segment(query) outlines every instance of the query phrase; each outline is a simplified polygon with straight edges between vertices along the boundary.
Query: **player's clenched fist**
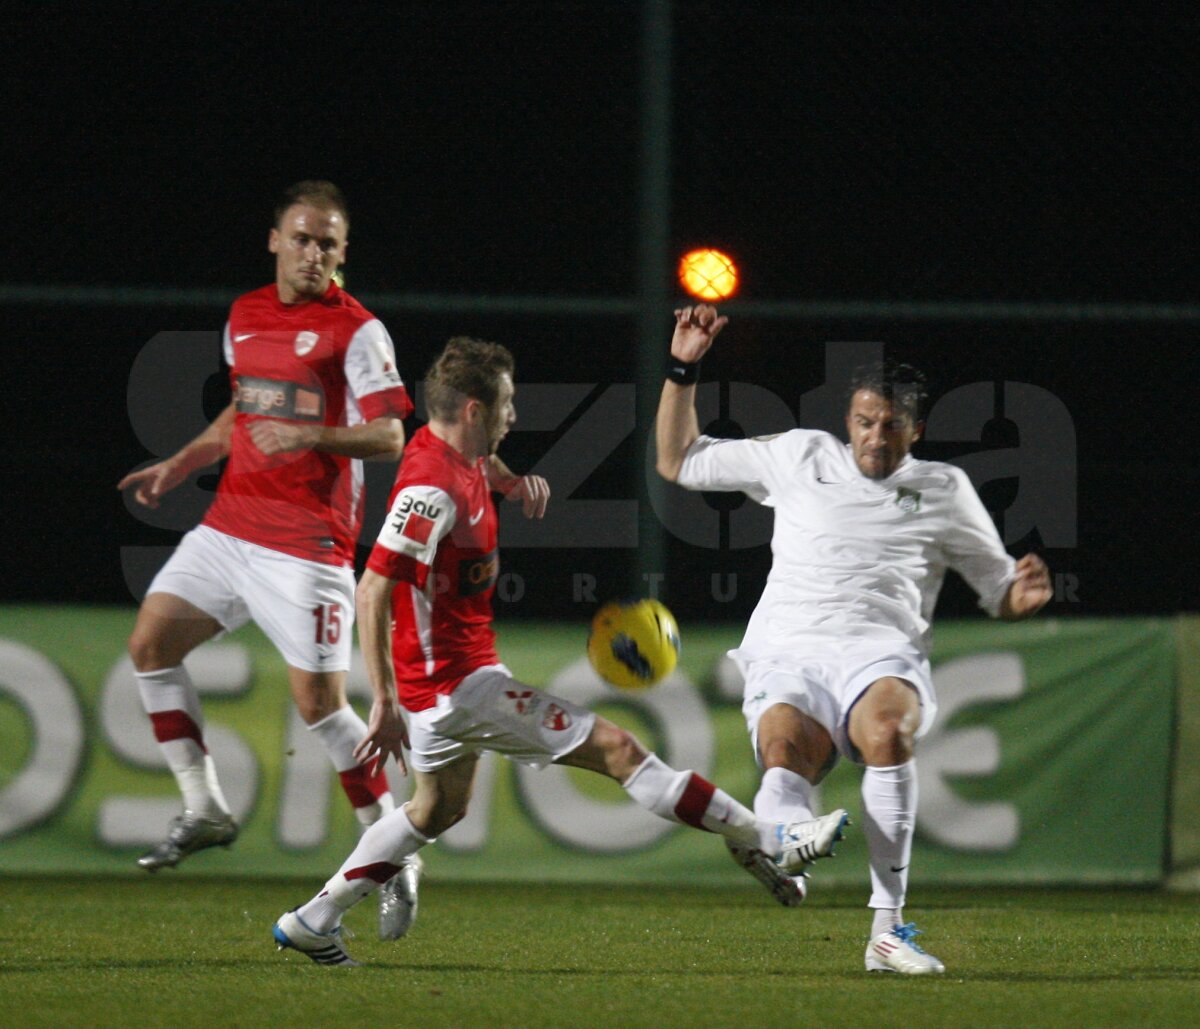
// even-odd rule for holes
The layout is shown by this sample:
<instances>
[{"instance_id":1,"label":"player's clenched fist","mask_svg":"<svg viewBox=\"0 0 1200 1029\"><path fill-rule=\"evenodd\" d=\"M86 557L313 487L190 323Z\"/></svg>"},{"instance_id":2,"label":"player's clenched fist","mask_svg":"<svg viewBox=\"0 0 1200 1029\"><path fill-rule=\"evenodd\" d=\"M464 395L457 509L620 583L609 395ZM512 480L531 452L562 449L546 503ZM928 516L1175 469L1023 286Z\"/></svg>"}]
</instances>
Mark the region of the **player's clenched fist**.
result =
<instances>
[{"instance_id":1,"label":"player's clenched fist","mask_svg":"<svg viewBox=\"0 0 1200 1029\"><path fill-rule=\"evenodd\" d=\"M671 355L682 362L693 363L700 360L711 346L715 338L728 321L728 317L718 315L716 308L710 305L700 304L675 310L676 325L671 345Z\"/></svg>"},{"instance_id":2,"label":"player's clenched fist","mask_svg":"<svg viewBox=\"0 0 1200 1029\"><path fill-rule=\"evenodd\" d=\"M316 443L316 430L314 426L300 425L268 418L255 420L249 423L248 432L256 447L264 454L269 456L281 453L310 448Z\"/></svg>"}]
</instances>

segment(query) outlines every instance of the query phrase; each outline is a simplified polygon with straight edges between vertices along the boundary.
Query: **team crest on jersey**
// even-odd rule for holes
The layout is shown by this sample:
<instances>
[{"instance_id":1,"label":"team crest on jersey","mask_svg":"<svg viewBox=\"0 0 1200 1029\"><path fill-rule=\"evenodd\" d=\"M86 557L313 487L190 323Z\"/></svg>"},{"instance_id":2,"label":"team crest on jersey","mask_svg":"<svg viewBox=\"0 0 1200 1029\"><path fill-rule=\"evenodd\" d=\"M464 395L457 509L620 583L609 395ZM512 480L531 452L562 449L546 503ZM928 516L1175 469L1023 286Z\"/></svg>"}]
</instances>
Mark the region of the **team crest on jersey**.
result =
<instances>
[{"instance_id":1,"label":"team crest on jersey","mask_svg":"<svg viewBox=\"0 0 1200 1029\"><path fill-rule=\"evenodd\" d=\"M541 724L552 731L562 731L571 726L572 720L569 714L557 704L550 703Z\"/></svg>"},{"instance_id":2,"label":"team crest on jersey","mask_svg":"<svg viewBox=\"0 0 1200 1029\"><path fill-rule=\"evenodd\" d=\"M295 355L302 357L311 352L319 341L319 334L308 330L303 330L298 333L295 339L294 346Z\"/></svg>"},{"instance_id":3,"label":"team crest on jersey","mask_svg":"<svg viewBox=\"0 0 1200 1029\"><path fill-rule=\"evenodd\" d=\"M919 491L904 487L898 487L895 502L898 507L905 512L910 514L919 512L921 504L921 493Z\"/></svg>"}]
</instances>

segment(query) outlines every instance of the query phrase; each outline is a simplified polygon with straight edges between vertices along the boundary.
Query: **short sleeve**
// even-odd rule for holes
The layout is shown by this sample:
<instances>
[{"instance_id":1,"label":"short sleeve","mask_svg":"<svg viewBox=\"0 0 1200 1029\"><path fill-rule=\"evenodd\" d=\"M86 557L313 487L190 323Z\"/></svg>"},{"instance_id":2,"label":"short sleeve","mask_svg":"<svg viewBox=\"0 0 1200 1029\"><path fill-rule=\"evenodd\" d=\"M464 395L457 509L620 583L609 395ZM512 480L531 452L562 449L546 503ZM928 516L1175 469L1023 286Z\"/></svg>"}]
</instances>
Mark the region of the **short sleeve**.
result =
<instances>
[{"instance_id":1,"label":"short sleeve","mask_svg":"<svg viewBox=\"0 0 1200 1029\"><path fill-rule=\"evenodd\" d=\"M351 339L344 360L345 375L350 389L367 421L386 416L405 418L412 412L413 407L396 368L393 342L382 323L377 319L372 319L360 326Z\"/></svg>"},{"instance_id":2,"label":"short sleeve","mask_svg":"<svg viewBox=\"0 0 1200 1029\"><path fill-rule=\"evenodd\" d=\"M452 529L457 518L456 504L445 491L430 485L413 485L402 488L395 496L366 566L386 578L414 583L418 588L424 588L440 542Z\"/></svg>"},{"instance_id":3,"label":"short sleeve","mask_svg":"<svg viewBox=\"0 0 1200 1029\"><path fill-rule=\"evenodd\" d=\"M962 576L979 596L979 606L993 617L998 616L1002 603L1015 574L1015 561L1005 550L991 517L976 492L968 476L961 469L954 468L952 472L956 490L950 524L942 544L947 564Z\"/></svg>"},{"instance_id":4,"label":"short sleeve","mask_svg":"<svg viewBox=\"0 0 1200 1029\"><path fill-rule=\"evenodd\" d=\"M683 460L677 480L678 484L690 490L741 491L759 503L770 503L769 467L771 463L770 446L778 436L743 439L719 439L701 434L689 448Z\"/></svg>"}]
</instances>

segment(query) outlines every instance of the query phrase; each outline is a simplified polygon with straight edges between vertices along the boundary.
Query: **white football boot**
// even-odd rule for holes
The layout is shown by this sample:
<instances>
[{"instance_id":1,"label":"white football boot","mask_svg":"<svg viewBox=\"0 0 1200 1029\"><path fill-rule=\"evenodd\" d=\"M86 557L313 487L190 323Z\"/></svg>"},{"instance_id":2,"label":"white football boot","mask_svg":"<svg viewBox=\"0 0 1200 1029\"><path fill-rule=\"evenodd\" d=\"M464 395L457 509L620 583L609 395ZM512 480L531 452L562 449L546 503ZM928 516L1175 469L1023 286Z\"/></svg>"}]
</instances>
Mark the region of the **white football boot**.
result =
<instances>
[{"instance_id":1,"label":"white football boot","mask_svg":"<svg viewBox=\"0 0 1200 1029\"><path fill-rule=\"evenodd\" d=\"M810 820L791 823L780 827L779 834L780 855L775 860L782 871L792 876L801 875L816 859L833 856L835 844L844 837L844 830L850 821L845 809L837 809L828 814Z\"/></svg>"},{"instance_id":2,"label":"white football boot","mask_svg":"<svg viewBox=\"0 0 1200 1029\"><path fill-rule=\"evenodd\" d=\"M341 942L341 926L325 934L315 932L306 925L295 911L289 911L280 917L274 926L272 932L278 950L293 949L305 955L318 964L356 967L360 964L350 956Z\"/></svg>"},{"instance_id":3,"label":"white football boot","mask_svg":"<svg viewBox=\"0 0 1200 1029\"><path fill-rule=\"evenodd\" d=\"M865 954L865 968L871 972L894 972L910 975L941 974L946 969L940 960L926 952L912 940L921 933L911 921L904 926L895 926L892 930L877 935L869 941Z\"/></svg>"}]
</instances>

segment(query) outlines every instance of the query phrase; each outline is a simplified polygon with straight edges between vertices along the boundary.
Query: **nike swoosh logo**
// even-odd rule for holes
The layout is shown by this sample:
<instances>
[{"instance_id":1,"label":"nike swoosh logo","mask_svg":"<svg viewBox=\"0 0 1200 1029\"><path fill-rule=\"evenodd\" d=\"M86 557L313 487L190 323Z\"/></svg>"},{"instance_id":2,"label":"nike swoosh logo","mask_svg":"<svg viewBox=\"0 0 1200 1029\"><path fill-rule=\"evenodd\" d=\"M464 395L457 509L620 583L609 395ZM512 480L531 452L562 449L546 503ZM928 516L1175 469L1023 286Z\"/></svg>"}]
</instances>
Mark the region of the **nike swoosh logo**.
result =
<instances>
[{"instance_id":1,"label":"nike swoosh logo","mask_svg":"<svg viewBox=\"0 0 1200 1029\"><path fill-rule=\"evenodd\" d=\"M898 867L889 866L893 873L898 873L903 871L908 865Z\"/></svg>"},{"instance_id":2,"label":"nike swoosh logo","mask_svg":"<svg viewBox=\"0 0 1200 1029\"><path fill-rule=\"evenodd\" d=\"M244 334L241 334L234 336L234 342L241 342L250 338L256 335L256 333L248 333Z\"/></svg>"},{"instance_id":3,"label":"nike swoosh logo","mask_svg":"<svg viewBox=\"0 0 1200 1029\"><path fill-rule=\"evenodd\" d=\"M822 484L842 484L838 481L834 480L825 480L822 476L818 475L816 477L816 481Z\"/></svg>"},{"instance_id":4,"label":"nike swoosh logo","mask_svg":"<svg viewBox=\"0 0 1200 1029\"><path fill-rule=\"evenodd\" d=\"M485 512L485 508L480 508L478 512L475 515L469 516L469 523L473 526L479 523Z\"/></svg>"}]
</instances>

